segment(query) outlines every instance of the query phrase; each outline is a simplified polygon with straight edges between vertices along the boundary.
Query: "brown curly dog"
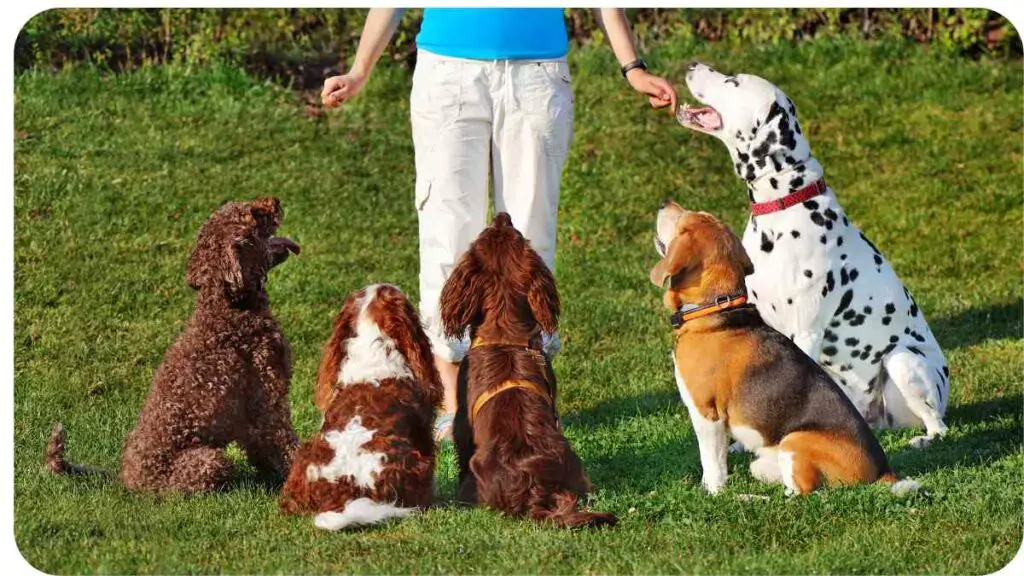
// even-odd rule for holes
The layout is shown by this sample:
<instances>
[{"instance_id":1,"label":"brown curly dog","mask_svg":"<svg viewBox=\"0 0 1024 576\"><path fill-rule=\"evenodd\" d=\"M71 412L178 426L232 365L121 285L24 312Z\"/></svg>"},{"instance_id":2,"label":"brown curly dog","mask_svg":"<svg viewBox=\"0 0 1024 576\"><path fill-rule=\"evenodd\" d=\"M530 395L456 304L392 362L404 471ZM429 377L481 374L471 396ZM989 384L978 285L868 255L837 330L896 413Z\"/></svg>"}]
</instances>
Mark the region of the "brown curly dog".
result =
<instances>
[{"instance_id":1,"label":"brown curly dog","mask_svg":"<svg viewBox=\"0 0 1024 576\"><path fill-rule=\"evenodd\" d=\"M291 424L288 390L291 373L290 351L280 326L270 311L265 285L268 271L300 249L291 239L272 237L284 214L278 198L263 198L247 203L227 203L202 225L187 266L187 283L198 292L194 311L183 332L167 352L156 373L137 425L127 437L121 461L120 480L130 490L203 492L220 488L231 475L232 467L224 452L224 446L236 441L257 471L285 475L296 440ZM63 428L57 424L47 447L47 468L55 473L87 473L92 470L63 460Z\"/></svg>"}]
</instances>

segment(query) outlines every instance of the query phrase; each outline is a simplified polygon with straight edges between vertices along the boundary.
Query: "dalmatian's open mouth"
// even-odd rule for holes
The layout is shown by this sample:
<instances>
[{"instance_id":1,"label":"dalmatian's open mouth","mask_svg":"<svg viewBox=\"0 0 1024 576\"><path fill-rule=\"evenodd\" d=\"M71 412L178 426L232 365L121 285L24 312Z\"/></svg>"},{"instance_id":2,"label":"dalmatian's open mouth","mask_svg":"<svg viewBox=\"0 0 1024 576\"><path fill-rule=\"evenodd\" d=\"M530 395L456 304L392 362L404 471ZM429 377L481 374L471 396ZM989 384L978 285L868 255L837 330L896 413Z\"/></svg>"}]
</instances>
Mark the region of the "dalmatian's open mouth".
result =
<instances>
[{"instance_id":1,"label":"dalmatian's open mouth","mask_svg":"<svg viewBox=\"0 0 1024 576\"><path fill-rule=\"evenodd\" d=\"M678 122L685 127L696 130L709 133L717 131L722 128L722 122L721 115L713 108L709 106L693 107L684 102L677 110L676 114Z\"/></svg>"}]
</instances>

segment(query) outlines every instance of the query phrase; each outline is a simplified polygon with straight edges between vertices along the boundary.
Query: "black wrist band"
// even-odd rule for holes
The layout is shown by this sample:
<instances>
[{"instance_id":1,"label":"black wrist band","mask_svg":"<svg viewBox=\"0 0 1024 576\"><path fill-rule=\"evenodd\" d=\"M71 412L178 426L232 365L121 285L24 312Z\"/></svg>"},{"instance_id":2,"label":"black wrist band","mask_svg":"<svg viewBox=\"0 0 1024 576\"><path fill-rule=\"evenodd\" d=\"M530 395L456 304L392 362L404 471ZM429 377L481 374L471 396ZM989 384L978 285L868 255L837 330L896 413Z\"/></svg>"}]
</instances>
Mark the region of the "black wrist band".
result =
<instances>
[{"instance_id":1,"label":"black wrist band","mask_svg":"<svg viewBox=\"0 0 1024 576\"><path fill-rule=\"evenodd\" d=\"M623 77L626 77L629 71L638 68L644 70L648 70L647 66L645 62L641 57L621 67L621 72Z\"/></svg>"}]
</instances>

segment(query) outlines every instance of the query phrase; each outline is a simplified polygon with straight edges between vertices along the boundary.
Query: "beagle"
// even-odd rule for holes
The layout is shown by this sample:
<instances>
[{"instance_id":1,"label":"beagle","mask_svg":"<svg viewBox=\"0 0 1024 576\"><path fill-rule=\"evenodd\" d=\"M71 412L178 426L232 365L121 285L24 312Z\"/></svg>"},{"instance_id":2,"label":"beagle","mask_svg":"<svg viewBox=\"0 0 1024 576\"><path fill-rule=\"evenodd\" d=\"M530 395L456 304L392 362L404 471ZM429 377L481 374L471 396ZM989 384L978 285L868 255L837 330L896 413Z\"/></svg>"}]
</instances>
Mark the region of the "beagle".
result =
<instances>
[{"instance_id":1,"label":"beagle","mask_svg":"<svg viewBox=\"0 0 1024 576\"><path fill-rule=\"evenodd\" d=\"M783 483L787 495L809 493L824 481L835 484L886 483L899 495L918 490L916 481L899 479L891 470L885 454L863 417L823 369L786 337L765 324L755 306L746 301L745 277L754 269L738 237L726 225L707 213L687 211L673 202L665 202L657 216L655 246L662 258L650 272L651 283L665 288L664 305L671 310L675 340L672 356L677 387L690 415L699 446L704 489L715 494L726 484L729 434L758 457L749 466L752 475L762 481Z\"/></svg>"}]
</instances>

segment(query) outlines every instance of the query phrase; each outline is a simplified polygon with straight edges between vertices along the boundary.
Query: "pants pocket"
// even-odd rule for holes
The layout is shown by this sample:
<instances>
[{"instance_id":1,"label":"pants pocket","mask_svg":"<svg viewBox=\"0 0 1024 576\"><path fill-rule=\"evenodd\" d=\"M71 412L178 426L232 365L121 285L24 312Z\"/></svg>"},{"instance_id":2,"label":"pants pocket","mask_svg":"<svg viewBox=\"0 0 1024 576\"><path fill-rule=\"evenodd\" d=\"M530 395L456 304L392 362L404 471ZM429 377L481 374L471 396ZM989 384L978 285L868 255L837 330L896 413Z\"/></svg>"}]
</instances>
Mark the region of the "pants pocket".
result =
<instances>
[{"instance_id":1,"label":"pants pocket","mask_svg":"<svg viewBox=\"0 0 1024 576\"><path fill-rule=\"evenodd\" d=\"M527 117L530 126L540 140L546 154L553 157L564 158L568 153L572 141L574 119L572 86L568 65L564 62L538 62L525 65L520 88L521 109Z\"/></svg>"}]
</instances>

